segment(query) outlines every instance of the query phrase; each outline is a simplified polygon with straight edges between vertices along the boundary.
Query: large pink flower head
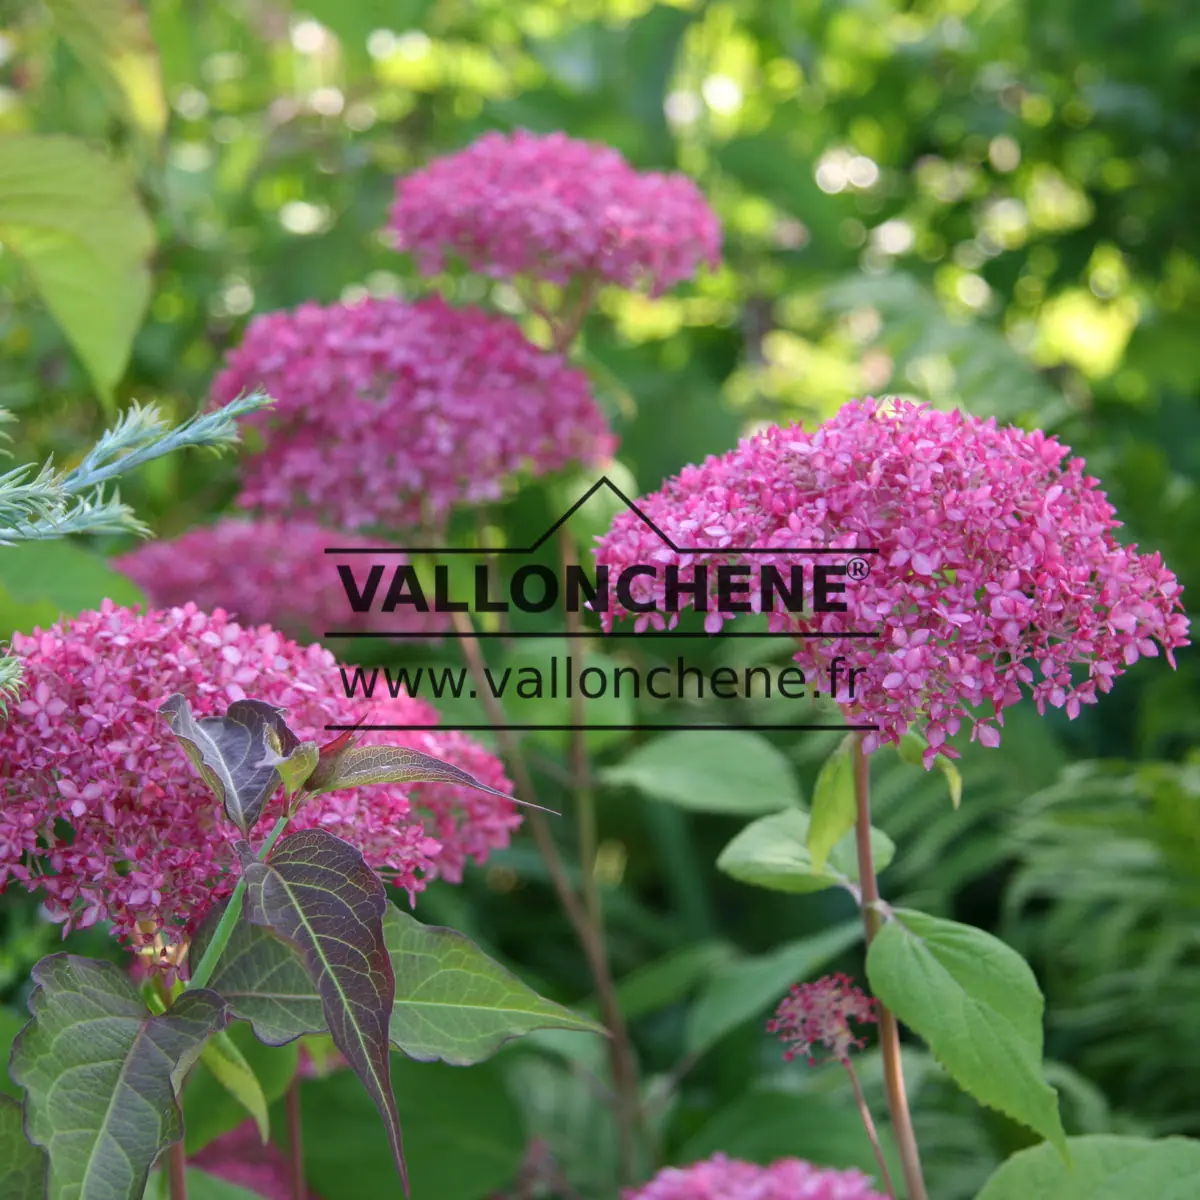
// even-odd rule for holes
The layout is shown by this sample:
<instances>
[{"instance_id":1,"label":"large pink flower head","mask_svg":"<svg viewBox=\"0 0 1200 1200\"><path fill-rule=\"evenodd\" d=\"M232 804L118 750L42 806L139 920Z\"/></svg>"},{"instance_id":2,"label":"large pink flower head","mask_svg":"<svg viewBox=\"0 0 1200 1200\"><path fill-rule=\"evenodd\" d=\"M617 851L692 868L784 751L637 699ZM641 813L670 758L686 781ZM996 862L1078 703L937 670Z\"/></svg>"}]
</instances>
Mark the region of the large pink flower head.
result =
<instances>
[{"instance_id":1,"label":"large pink flower head","mask_svg":"<svg viewBox=\"0 0 1200 1200\"><path fill-rule=\"evenodd\" d=\"M453 506L498 500L511 477L525 471L539 476L575 463L601 465L611 454L616 442L591 395L585 374L528 341L514 322L473 308L456 309L435 296L412 304L394 297L322 306L314 303L257 317L213 384L213 401L218 404L259 386L279 399L275 407L247 418L266 432L266 449L246 459L239 505L279 516L311 515L338 529L439 527Z\"/></svg>"},{"instance_id":2,"label":"large pink flower head","mask_svg":"<svg viewBox=\"0 0 1200 1200\"><path fill-rule=\"evenodd\" d=\"M638 172L612 147L569 138L560 132L542 136L520 130L511 135L489 132L458 153L446 156L399 180L389 225L401 249L410 251L425 274L440 272L447 256L457 257L472 269L494 277L528 276L560 284L585 275L627 288L645 287L653 296L692 276L702 261L715 268L720 259L720 224L695 184L684 175Z\"/></svg>"},{"instance_id":3,"label":"large pink flower head","mask_svg":"<svg viewBox=\"0 0 1200 1200\"><path fill-rule=\"evenodd\" d=\"M875 1190L869 1177L857 1170L837 1170L820 1167L799 1159L785 1158L765 1166L729 1158L720 1152L709 1159L689 1166L664 1168L648 1183L639 1188L624 1190L621 1200L886 1200L883 1194Z\"/></svg>"},{"instance_id":4,"label":"large pink flower head","mask_svg":"<svg viewBox=\"0 0 1200 1200\"><path fill-rule=\"evenodd\" d=\"M838 701L849 721L877 726L863 741L867 751L898 740L913 722L925 726L927 768L938 754L958 755L943 743L969 719L972 739L995 747L1004 711L1030 689L1041 713L1048 703L1074 717L1141 656L1152 656L1188 644L1180 584L1159 557L1117 543L1114 510L1079 460L1052 437L914 403L853 402L811 434L798 426L774 427L744 440L734 451L687 468L639 506L674 548L633 512L620 515L595 552L612 576L639 563L656 569L631 581L631 607L616 602L603 621L636 614L639 628L675 626L681 604L702 608L711 633L742 611L766 611L775 633L806 634L795 657L811 686ZM845 592L824 597L846 611L816 611L814 584L823 567L839 565L844 575L824 579ZM793 584L792 566L804 568L804 612L779 589ZM837 556L796 553L814 547L864 549L865 578L850 549ZM704 568L698 602L677 583L694 581Z\"/></svg>"},{"instance_id":5,"label":"large pink flower head","mask_svg":"<svg viewBox=\"0 0 1200 1200\"><path fill-rule=\"evenodd\" d=\"M194 528L174 540L154 540L115 560L113 565L141 587L152 607L167 608L193 602L206 612L219 607L242 624L269 624L286 634L307 640L323 638L328 630L363 632L372 628L371 614L354 612L337 572L338 562L350 563L356 575L365 575L377 564L388 573L406 561L405 556L357 554L344 559L324 553L328 547L371 549L376 541L331 531L303 520L225 518L211 525ZM402 619L406 633L440 633L449 625L445 615L405 606L403 617L390 617L389 628Z\"/></svg>"},{"instance_id":6,"label":"large pink flower head","mask_svg":"<svg viewBox=\"0 0 1200 1200\"><path fill-rule=\"evenodd\" d=\"M143 946L158 933L169 943L193 932L213 903L232 892L233 843L240 837L184 753L158 708L171 693L183 692L197 716L215 715L246 696L281 707L298 737L328 742L327 724L351 725L363 717L341 690L334 656L318 645L303 647L266 627L240 627L219 610L207 615L192 605L143 613L106 602L101 607L29 636L14 634L12 652L24 661L25 695L0 733L0 890L12 880L43 893L48 911L70 929L109 919L121 939ZM512 803L473 789L442 783L375 786L316 795L300 810L289 829L322 827L360 848L370 866L414 896L437 875L458 882L467 859L482 862L491 850L506 845L520 818ZM436 731L437 713L419 700L403 697L374 701L370 723L429 726L428 732L364 734L361 742L401 744L448 761L491 788L512 791L498 760L463 734ZM267 822L282 814L282 790L268 803Z\"/></svg>"}]
</instances>

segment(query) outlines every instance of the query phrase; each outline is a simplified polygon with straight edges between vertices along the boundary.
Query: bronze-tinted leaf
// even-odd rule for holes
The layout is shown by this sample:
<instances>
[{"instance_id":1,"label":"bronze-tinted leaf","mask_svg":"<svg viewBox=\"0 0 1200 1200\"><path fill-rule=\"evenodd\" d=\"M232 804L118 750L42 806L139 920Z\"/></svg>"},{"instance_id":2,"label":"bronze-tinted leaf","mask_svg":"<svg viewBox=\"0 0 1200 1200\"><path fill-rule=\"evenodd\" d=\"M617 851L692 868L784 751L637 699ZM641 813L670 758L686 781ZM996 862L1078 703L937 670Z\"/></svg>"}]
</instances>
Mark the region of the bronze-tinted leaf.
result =
<instances>
[{"instance_id":1,"label":"bronze-tinted leaf","mask_svg":"<svg viewBox=\"0 0 1200 1200\"><path fill-rule=\"evenodd\" d=\"M28 1004L33 1018L13 1044L10 1073L25 1091L26 1130L31 1141L46 1150L49 1157L48 1200L142 1200L149 1172L159 1153L182 1137L182 1120L177 1097L183 1076L200 1054L208 1037L226 1024L228 1013L221 998L206 988L185 992L165 1014L151 1014L125 971L116 964L59 953L44 959L33 968L35 987Z\"/></svg>"},{"instance_id":2,"label":"bronze-tinted leaf","mask_svg":"<svg viewBox=\"0 0 1200 1200\"><path fill-rule=\"evenodd\" d=\"M159 708L203 778L223 804L226 814L247 836L255 826L269 797L286 778L282 768L295 754L298 764L302 758L312 759L283 719L283 710L262 701L244 699L233 703L223 716L195 718L185 697L177 692ZM286 776L290 791L296 789L295 768Z\"/></svg>"},{"instance_id":3,"label":"bronze-tinted leaf","mask_svg":"<svg viewBox=\"0 0 1200 1200\"><path fill-rule=\"evenodd\" d=\"M317 793L381 783L445 782L475 789L535 808L542 808L484 785L466 771L440 759L406 747L394 746L352 746L335 755L324 755L308 781L307 790Z\"/></svg>"},{"instance_id":4,"label":"bronze-tinted leaf","mask_svg":"<svg viewBox=\"0 0 1200 1200\"><path fill-rule=\"evenodd\" d=\"M398 1114L390 1082L389 1027L395 995L395 980L382 924L388 904L384 886L357 849L324 830L305 830L281 839L265 863L254 860L243 862L247 886L244 911L249 922L266 927L297 946L319 994L331 1036L370 1093L385 1122L397 1168L407 1193L408 1187Z\"/></svg>"}]
</instances>

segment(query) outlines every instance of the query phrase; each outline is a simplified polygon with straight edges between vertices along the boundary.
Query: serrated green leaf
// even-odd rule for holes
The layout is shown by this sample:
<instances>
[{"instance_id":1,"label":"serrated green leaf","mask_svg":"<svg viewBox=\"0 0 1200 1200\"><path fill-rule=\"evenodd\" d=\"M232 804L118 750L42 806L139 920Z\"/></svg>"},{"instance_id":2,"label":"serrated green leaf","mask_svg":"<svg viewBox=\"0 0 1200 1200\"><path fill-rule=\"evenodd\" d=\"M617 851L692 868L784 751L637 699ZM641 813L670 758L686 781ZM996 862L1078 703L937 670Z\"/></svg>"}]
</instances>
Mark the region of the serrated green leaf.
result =
<instances>
[{"instance_id":1,"label":"serrated green leaf","mask_svg":"<svg viewBox=\"0 0 1200 1200\"><path fill-rule=\"evenodd\" d=\"M59 135L16 134L0 137L0 243L25 263L43 299L87 369L98 391L107 401L125 369L132 344L149 300L151 283L148 260L154 245L154 230L124 169L79 141Z\"/></svg>"},{"instance_id":2,"label":"serrated green leaf","mask_svg":"<svg viewBox=\"0 0 1200 1200\"><path fill-rule=\"evenodd\" d=\"M245 1109L254 1119L263 1144L267 1144L270 1134L268 1104L259 1080L243 1054L224 1030L209 1039L200 1055L200 1061L218 1081Z\"/></svg>"},{"instance_id":3,"label":"serrated green leaf","mask_svg":"<svg viewBox=\"0 0 1200 1200\"><path fill-rule=\"evenodd\" d=\"M718 869L741 882L778 891L801 894L856 883L859 878L854 834L845 835L832 849L824 868L819 871L815 868L807 844L810 817L801 810L790 810L762 818L743 829L723 850L717 860ZM884 833L872 827L870 834L875 870L880 873L894 857L894 845Z\"/></svg>"},{"instance_id":4,"label":"serrated green leaf","mask_svg":"<svg viewBox=\"0 0 1200 1200\"><path fill-rule=\"evenodd\" d=\"M114 963L56 953L33 967L34 990L28 1002L33 1019L14 1043L10 1073L24 1090L29 1138L50 1154L48 1200L141 1200L151 1168L159 1154L183 1135L177 1094L182 1077L200 1054L207 1038L226 1024L227 1010L219 995L203 988L184 993L164 1015L151 1015L126 973Z\"/></svg>"},{"instance_id":5,"label":"serrated green leaf","mask_svg":"<svg viewBox=\"0 0 1200 1200\"><path fill-rule=\"evenodd\" d=\"M389 907L384 886L356 848L325 830L306 830L282 838L265 863L249 857L242 863L247 885L243 910L249 922L266 927L296 945L321 998L329 1033L375 1102L387 1130L396 1168L407 1192L408 1184L398 1115L391 1087L388 1029L395 998L395 980L383 930L383 916Z\"/></svg>"},{"instance_id":6,"label":"serrated green leaf","mask_svg":"<svg viewBox=\"0 0 1200 1200\"><path fill-rule=\"evenodd\" d=\"M157 54L143 7L134 0L44 0L58 31L85 67L93 74L104 89L125 111L136 125L151 136L160 136L165 128L168 115Z\"/></svg>"},{"instance_id":7,"label":"serrated green leaf","mask_svg":"<svg viewBox=\"0 0 1200 1200\"><path fill-rule=\"evenodd\" d=\"M849 740L845 739L827 759L820 769L815 785L806 840L814 871L823 872L833 849L855 825L857 809L852 751Z\"/></svg>"},{"instance_id":8,"label":"serrated green leaf","mask_svg":"<svg viewBox=\"0 0 1200 1200\"><path fill-rule=\"evenodd\" d=\"M45 1200L47 1193L47 1162L44 1151L27 1140L24 1131L21 1104L11 1096L0 1094L0 1196L7 1200Z\"/></svg>"},{"instance_id":9,"label":"serrated green leaf","mask_svg":"<svg viewBox=\"0 0 1200 1200\"><path fill-rule=\"evenodd\" d=\"M275 763L289 799L301 790L319 763L319 746L314 740L298 744L286 757Z\"/></svg>"},{"instance_id":10,"label":"serrated green leaf","mask_svg":"<svg viewBox=\"0 0 1200 1200\"><path fill-rule=\"evenodd\" d=\"M306 1034L326 1032L327 1027L322 1003L301 957L292 945L267 928L252 924L240 914L208 985L227 1002L232 1015L250 1022L258 1039L269 1046L282 1046ZM195 936L188 958L199 963L224 910L224 904L210 913Z\"/></svg>"},{"instance_id":11,"label":"serrated green leaf","mask_svg":"<svg viewBox=\"0 0 1200 1200\"><path fill-rule=\"evenodd\" d=\"M1066 1145L1071 1160L1069 1165L1046 1143L1015 1153L992 1174L976 1200L1166 1200L1191 1200L1200 1195L1200 1141L1175 1136L1157 1140L1107 1135L1093 1135L1067 1138Z\"/></svg>"},{"instance_id":12,"label":"serrated green leaf","mask_svg":"<svg viewBox=\"0 0 1200 1200\"><path fill-rule=\"evenodd\" d=\"M674 732L658 736L602 772L601 779L610 786L631 786L649 797L692 811L744 815L778 811L800 804L801 796L789 762L770 742L757 733L732 730Z\"/></svg>"},{"instance_id":13,"label":"serrated green leaf","mask_svg":"<svg viewBox=\"0 0 1200 1200\"><path fill-rule=\"evenodd\" d=\"M954 1081L976 1100L1033 1129L1065 1152L1066 1140L1059 1113L1057 1094L1042 1075L1044 1001L1030 966L1015 951L983 930L906 909L896 909L869 947L866 965L871 991L923 1040Z\"/></svg>"},{"instance_id":14,"label":"serrated green leaf","mask_svg":"<svg viewBox=\"0 0 1200 1200\"><path fill-rule=\"evenodd\" d=\"M282 720L282 710L253 699L234 702L223 716L195 718L186 697L177 692L158 708L205 781L223 805L226 815L247 837L260 818L265 803L283 781L276 765L299 746L299 741Z\"/></svg>"},{"instance_id":15,"label":"serrated green leaf","mask_svg":"<svg viewBox=\"0 0 1200 1200\"><path fill-rule=\"evenodd\" d=\"M823 971L827 964L855 944L864 935L861 921L851 920L780 947L768 954L731 962L715 971L690 1008L685 1033L685 1048L690 1055L702 1053L739 1025L762 1014L780 999L792 983L806 979Z\"/></svg>"},{"instance_id":16,"label":"serrated green leaf","mask_svg":"<svg viewBox=\"0 0 1200 1200\"><path fill-rule=\"evenodd\" d=\"M533 1030L554 1028L604 1034L605 1027L542 997L459 932L450 929L426 926L391 904L384 919L384 932L398 986L390 1023L391 1043L417 1061L440 1060L452 1065L468 1065L488 1059L506 1042Z\"/></svg>"}]
</instances>

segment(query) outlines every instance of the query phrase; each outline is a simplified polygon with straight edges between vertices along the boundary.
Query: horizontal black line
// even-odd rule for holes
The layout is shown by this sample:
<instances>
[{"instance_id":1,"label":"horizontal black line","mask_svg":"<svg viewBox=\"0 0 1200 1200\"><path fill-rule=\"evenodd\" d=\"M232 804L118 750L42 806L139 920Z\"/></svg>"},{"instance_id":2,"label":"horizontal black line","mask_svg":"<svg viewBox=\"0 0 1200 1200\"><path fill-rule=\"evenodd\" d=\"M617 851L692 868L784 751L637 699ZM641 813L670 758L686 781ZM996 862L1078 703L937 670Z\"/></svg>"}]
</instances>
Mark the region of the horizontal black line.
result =
<instances>
[{"instance_id":1,"label":"horizontal black line","mask_svg":"<svg viewBox=\"0 0 1200 1200\"><path fill-rule=\"evenodd\" d=\"M641 633L626 631L607 633L600 631L582 631L576 633L545 631L511 632L476 632L459 634L455 631L409 633L399 631L327 631L323 636L324 640L335 639L378 638L422 640L456 640L460 637L482 640L540 640L561 639L600 640L673 639L686 640L723 638L740 640L796 638L818 638L879 639L884 636L883 631L811 632L807 631L790 633L726 632L713 634L703 631L649 631Z\"/></svg>"},{"instance_id":2,"label":"horizontal black line","mask_svg":"<svg viewBox=\"0 0 1200 1200\"><path fill-rule=\"evenodd\" d=\"M665 731L768 731L773 730L796 731L837 731L842 732L877 731L879 727L873 724L796 724L774 725L734 724L643 724L605 725L543 724L514 724L501 727L485 724L463 725L440 725L367 724L355 725L330 724L323 727L328 732L358 731L399 732L497 732L500 728L514 732L575 732L598 731L644 732Z\"/></svg>"},{"instance_id":3,"label":"horizontal black line","mask_svg":"<svg viewBox=\"0 0 1200 1200\"><path fill-rule=\"evenodd\" d=\"M322 552L327 555L416 555L425 556L472 555L484 558L509 555L528 555L540 547L477 548L459 547L401 547L393 545L376 547L328 547ZM846 547L842 548L818 547L751 547L730 546L726 547L671 547L674 553L692 555L743 554L761 555L838 554L857 556L882 553L881 548Z\"/></svg>"}]
</instances>

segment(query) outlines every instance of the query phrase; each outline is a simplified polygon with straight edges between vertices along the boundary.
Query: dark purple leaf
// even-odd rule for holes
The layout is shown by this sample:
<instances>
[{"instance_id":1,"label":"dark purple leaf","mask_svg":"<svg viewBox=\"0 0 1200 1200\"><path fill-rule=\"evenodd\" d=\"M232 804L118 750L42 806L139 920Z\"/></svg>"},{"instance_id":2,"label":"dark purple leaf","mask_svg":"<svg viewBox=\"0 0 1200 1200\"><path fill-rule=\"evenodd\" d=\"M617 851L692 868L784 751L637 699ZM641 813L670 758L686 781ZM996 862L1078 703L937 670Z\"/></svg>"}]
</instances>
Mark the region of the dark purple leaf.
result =
<instances>
[{"instance_id":1,"label":"dark purple leaf","mask_svg":"<svg viewBox=\"0 0 1200 1200\"><path fill-rule=\"evenodd\" d=\"M331 1038L365 1085L385 1122L397 1168L407 1195L408 1185L399 1120L390 1079L389 1027L395 996L395 980L382 924L388 903L384 886L357 849L325 830L307 830L282 838L265 863L244 856L243 865L247 886L243 910L250 923L263 926L296 945L320 996Z\"/></svg>"}]
</instances>

